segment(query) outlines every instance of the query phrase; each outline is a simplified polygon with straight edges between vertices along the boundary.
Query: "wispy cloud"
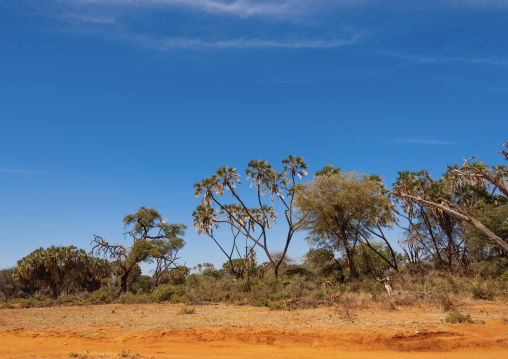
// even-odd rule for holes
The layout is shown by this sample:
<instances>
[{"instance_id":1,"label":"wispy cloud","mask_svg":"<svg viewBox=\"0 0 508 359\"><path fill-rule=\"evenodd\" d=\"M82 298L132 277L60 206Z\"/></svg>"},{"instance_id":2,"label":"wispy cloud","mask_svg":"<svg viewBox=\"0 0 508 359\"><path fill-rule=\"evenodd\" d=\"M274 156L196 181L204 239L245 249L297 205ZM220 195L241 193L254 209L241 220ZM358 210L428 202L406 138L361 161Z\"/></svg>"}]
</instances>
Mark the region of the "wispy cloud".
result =
<instances>
[{"instance_id":1,"label":"wispy cloud","mask_svg":"<svg viewBox=\"0 0 508 359\"><path fill-rule=\"evenodd\" d=\"M15 174L40 174L47 173L47 172L35 170L16 169L8 168L0 168L0 173Z\"/></svg>"},{"instance_id":2,"label":"wispy cloud","mask_svg":"<svg viewBox=\"0 0 508 359\"><path fill-rule=\"evenodd\" d=\"M279 40L257 39L240 38L231 40L207 40L196 38L155 38L144 35L126 35L123 37L136 42L143 46L159 50L167 50L176 48L189 49L221 49L276 48L298 49L313 48L322 48L320 49L333 48L348 45L356 42L363 36L360 34L357 34L343 39L337 38L330 40L317 40L313 39L305 40Z\"/></svg>"},{"instance_id":3,"label":"wispy cloud","mask_svg":"<svg viewBox=\"0 0 508 359\"><path fill-rule=\"evenodd\" d=\"M396 139L398 140L393 140L390 142L397 144L414 144L433 145L456 145L460 144L458 142L448 141L429 139Z\"/></svg>"},{"instance_id":4,"label":"wispy cloud","mask_svg":"<svg viewBox=\"0 0 508 359\"><path fill-rule=\"evenodd\" d=\"M489 65L504 66L508 66L508 60L506 59L501 58L497 57L486 57L484 58L478 58L470 59L469 62L475 64L484 64Z\"/></svg>"},{"instance_id":5,"label":"wispy cloud","mask_svg":"<svg viewBox=\"0 0 508 359\"><path fill-rule=\"evenodd\" d=\"M60 19L78 22L82 23L101 24L107 24L112 25L116 23L116 19L112 16L96 15L90 15L82 14L74 12L65 12L61 14L55 16Z\"/></svg>"},{"instance_id":6,"label":"wispy cloud","mask_svg":"<svg viewBox=\"0 0 508 359\"><path fill-rule=\"evenodd\" d=\"M328 8L333 7L349 5L367 2L373 0L264 0L146 0L142 1L136 0L68 0L66 4L73 4L81 6L86 5L111 5L120 6L151 7L168 8L173 7L186 8L198 11L220 15L232 15L241 17L260 16L289 16L307 14L323 11Z\"/></svg>"}]
</instances>

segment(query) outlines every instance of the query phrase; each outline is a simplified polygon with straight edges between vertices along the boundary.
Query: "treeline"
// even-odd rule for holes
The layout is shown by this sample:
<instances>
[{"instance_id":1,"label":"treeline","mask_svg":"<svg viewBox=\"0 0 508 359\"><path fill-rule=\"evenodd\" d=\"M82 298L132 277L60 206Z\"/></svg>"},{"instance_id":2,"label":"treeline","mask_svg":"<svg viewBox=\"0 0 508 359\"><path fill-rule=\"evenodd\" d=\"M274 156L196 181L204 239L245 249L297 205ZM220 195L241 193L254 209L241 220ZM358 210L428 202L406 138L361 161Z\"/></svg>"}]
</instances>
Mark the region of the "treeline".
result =
<instances>
[{"instance_id":1,"label":"treeline","mask_svg":"<svg viewBox=\"0 0 508 359\"><path fill-rule=\"evenodd\" d=\"M441 178L434 179L426 170L400 172L390 192L379 176L341 170L329 164L315 174L310 181L304 182L307 166L302 157L291 156L283 160L280 172L265 161L252 160L245 171L250 190L240 191L241 177L235 168L223 167L194 186L200 202L193 214L194 229L213 240L225 257L225 264L219 269L205 263L192 269L179 265L178 251L184 246L185 225L168 223L156 210L142 207L135 213L125 217L127 245L112 243L100 236L94 235L91 253L72 247L40 248L19 261L16 268L0 271L0 288L6 301L16 298L56 298L68 296L87 301L131 300L148 301L244 301L252 304L279 305L284 298L305 297L309 303L325 299L332 291L363 291L379 297L383 292L382 279L390 278L395 294L410 291L415 293L464 292L477 298L490 299L508 294L508 168L503 165L489 166L482 162L465 161L462 165L449 166ZM301 263L296 264L286 255L296 231L306 231L310 249ZM278 249L270 230L277 221L284 222L287 229L282 246ZM393 228L400 230L399 243L402 253L397 253L386 234ZM138 264L149 261L156 265L152 276L142 276ZM269 260L265 263L258 263L256 254L261 251ZM503 150L504 159L508 161L508 152Z\"/></svg>"}]
</instances>

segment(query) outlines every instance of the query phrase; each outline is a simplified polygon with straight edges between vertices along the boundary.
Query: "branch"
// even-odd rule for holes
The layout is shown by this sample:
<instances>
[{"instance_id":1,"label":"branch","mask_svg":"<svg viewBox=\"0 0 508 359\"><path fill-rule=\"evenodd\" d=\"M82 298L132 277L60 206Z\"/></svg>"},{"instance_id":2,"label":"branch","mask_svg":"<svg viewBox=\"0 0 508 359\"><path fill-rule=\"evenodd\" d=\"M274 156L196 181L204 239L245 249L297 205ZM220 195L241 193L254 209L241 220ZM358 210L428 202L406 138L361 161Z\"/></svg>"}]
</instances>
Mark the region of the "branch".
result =
<instances>
[{"instance_id":1,"label":"branch","mask_svg":"<svg viewBox=\"0 0 508 359\"><path fill-rule=\"evenodd\" d=\"M127 251L125 247L119 244L111 245L100 236L94 235L94 240L92 240L91 244L96 244L92 248L91 254L96 254L99 256L103 255L106 256L108 255L116 260L120 260L121 256L127 257Z\"/></svg>"},{"instance_id":2,"label":"branch","mask_svg":"<svg viewBox=\"0 0 508 359\"><path fill-rule=\"evenodd\" d=\"M489 182L493 187L501 192L504 197L508 198L508 190L501 181L492 176L485 172L480 169L466 164L477 156L475 156L468 160L464 160L463 168L468 169L473 171L475 173L466 173L460 170L447 165L447 169L448 168L457 175L463 177L467 177L471 178L474 177L481 178ZM508 152L502 151L504 155L505 152L508 158Z\"/></svg>"},{"instance_id":3,"label":"branch","mask_svg":"<svg viewBox=\"0 0 508 359\"><path fill-rule=\"evenodd\" d=\"M432 207L437 208L466 222L472 225L488 237L497 244L501 248L508 253L508 244L501 238L492 232L484 225L480 222L465 212L466 211L461 210L455 206L452 206L457 210L452 210L452 209L443 205L425 200L421 199L421 198L406 194L399 191L395 192L396 196L414 201L419 203L428 205ZM459 211L463 213L459 213Z\"/></svg>"}]
</instances>

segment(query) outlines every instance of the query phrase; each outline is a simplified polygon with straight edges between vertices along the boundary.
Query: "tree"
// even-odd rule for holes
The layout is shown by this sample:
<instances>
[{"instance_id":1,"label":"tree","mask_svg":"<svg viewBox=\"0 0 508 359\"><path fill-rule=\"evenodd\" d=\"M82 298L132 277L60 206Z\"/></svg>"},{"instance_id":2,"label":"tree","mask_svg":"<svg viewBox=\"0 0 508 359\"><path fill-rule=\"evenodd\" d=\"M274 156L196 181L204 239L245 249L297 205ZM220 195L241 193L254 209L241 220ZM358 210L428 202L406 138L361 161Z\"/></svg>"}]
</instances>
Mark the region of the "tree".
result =
<instances>
[{"instance_id":1,"label":"tree","mask_svg":"<svg viewBox=\"0 0 508 359\"><path fill-rule=\"evenodd\" d=\"M459 263L459 268L465 266L467 261L465 254L466 250L465 243L459 227L459 221L453 216L445 212L426 206L421 203L399 199L400 209L397 213L406 220L407 227L397 224L405 230L406 237L403 248L410 262L419 266L422 259L432 258L436 267L450 269ZM398 172L398 176L393 186L393 192L401 191L430 201L447 195L446 178L434 180L428 171L424 170L418 172L408 171Z\"/></svg>"},{"instance_id":2,"label":"tree","mask_svg":"<svg viewBox=\"0 0 508 359\"><path fill-rule=\"evenodd\" d=\"M389 199L385 196L386 191L379 177L375 176L369 176L352 172L345 174L329 165L317 173L313 180L304 185L299 185L297 190L296 205L298 212L298 217L302 224L301 228L309 231L308 240L319 247L331 249L336 252L345 252L351 279L357 278L358 272L354 254L357 246L366 246L378 255L393 269L398 270L396 255L384 234L383 228L392 226L394 218ZM388 249L389 258L379 250L379 246L372 242L372 236L382 240Z\"/></svg>"},{"instance_id":3,"label":"tree","mask_svg":"<svg viewBox=\"0 0 508 359\"><path fill-rule=\"evenodd\" d=\"M14 268L0 270L0 290L4 295L7 302L11 297L15 297L21 290L21 287L19 283L13 279Z\"/></svg>"},{"instance_id":4,"label":"tree","mask_svg":"<svg viewBox=\"0 0 508 359\"><path fill-rule=\"evenodd\" d=\"M252 160L245 171L247 180L251 179L251 188L254 187L255 191L256 204L252 207L248 207L245 198L241 198L236 187L241 184L239 175L236 168L224 167L219 168L215 174L195 184L195 197L201 197L200 203L193 213L194 221L194 228L201 234L206 234L212 238L228 258L233 269L232 257L234 250L238 250L236 240L239 235L253 242L252 249L258 246L263 249L268 258L276 276L294 234L298 227L293 215L296 177L301 178L307 174L305 170L307 166L303 158L291 155L282 161L283 167L282 172L276 172L270 164L263 160ZM288 227L282 259L276 260L270 254L270 243L268 239L268 232L276 221L276 214L273 207L266 204L264 200L264 194L269 194L272 206L276 200L284 207L284 216ZM214 230L219 228L221 224L228 225L232 231L233 239L232 250L227 252L214 236ZM225 203L223 197L226 191L230 192L233 203L229 204ZM247 253L245 260L249 259L249 253Z\"/></svg>"},{"instance_id":5,"label":"tree","mask_svg":"<svg viewBox=\"0 0 508 359\"><path fill-rule=\"evenodd\" d=\"M501 165L489 167L485 164L481 162L470 163L476 156L466 160L465 158L462 166L446 166L449 170L448 175L448 191L445 196L433 199L427 199L423 198L417 194L412 194L400 188L396 188L393 192L393 196L397 197L409 205L417 203L423 205L431 207L443 213L453 216L459 220L470 224L492 241L508 254L508 244L505 239L501 238L493 232L472 214L477 207L477 196L465 196L464 194L475 194L488 191L491 195L491 200L505 201L508 197L508 167ZM508 162L508 152L503 150L501 152ZM502 145L508 149L508 141Z\"/></svg>"},{"instance_id":6,"label":"tree","mask_svg":"<svg viewBox=\"0 0 508 359\"><path fill-rule=\"evenodd\" d=\"M127 284L129 276L139 263L152 260L157 260L157 267L158 271L167 270L172 266L176 266L177 255L179 250L184 246L185 241L181 238L184 234L186 226L182 224L171 224L164 220L159 213L154 209L149 209L141 207L136 213L125 216L123 220L125 227L132 226L130 230L124 233L125 238L130 237L133 243L131 247L127 248L120 244L111 244L101 237L95 234L92 242L93 248L91 253L99 256L103 255L110 258L114 263L117 268L117 273L120 279L119 295L127 291Z\"/></svg>"},{"instance_id":7,"label":"tree","mask_svg":"<svg viewBox=\"0 0 508 359\"><path fill-rule=\"evenodd\" d=\"M70 289L86 289L88 284L92 281L100 281L101 278L108 276L111 272L100 263L87 256L86 252L73 246L65 247L57 247L53 246L45 250L41 247L19 261L13 273L13 278L17 280L23 286L39 287L49 289L53 298L57 298L61 293Z\"/></svg>"}]
</instances>

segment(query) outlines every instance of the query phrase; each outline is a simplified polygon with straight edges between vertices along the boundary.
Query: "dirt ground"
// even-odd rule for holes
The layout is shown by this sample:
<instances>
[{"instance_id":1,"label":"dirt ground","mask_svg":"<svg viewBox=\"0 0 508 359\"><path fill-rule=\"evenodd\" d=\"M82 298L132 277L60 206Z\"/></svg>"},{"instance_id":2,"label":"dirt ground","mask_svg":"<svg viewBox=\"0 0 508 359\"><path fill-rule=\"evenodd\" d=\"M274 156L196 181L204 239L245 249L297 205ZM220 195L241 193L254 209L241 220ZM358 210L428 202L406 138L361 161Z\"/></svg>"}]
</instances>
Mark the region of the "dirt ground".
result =
<instances>
[{"instance_id":1,"label":"dirt ground","mask_svg":"<svg viewBox=\"0 0 508 359\"><path fill-rule=\"evenodd\" d=\"M449 324L444 321L446 314L436 305L423 305L412 307L401 307L391 310L381 307L351 310L348 314L339 307L285 311L275 311L247 306L212 305L194 306L196 314L182 314L182 305L160 304L125 305L119 304L87 306L19 309L0 309L0 358L193 358L413 358L480 358L485 359L508 358L508 302L499 300L495 302L476 303L459 308L463 314L470 314L475 323L469 324Z\"/></svg>"}]
</instances>

